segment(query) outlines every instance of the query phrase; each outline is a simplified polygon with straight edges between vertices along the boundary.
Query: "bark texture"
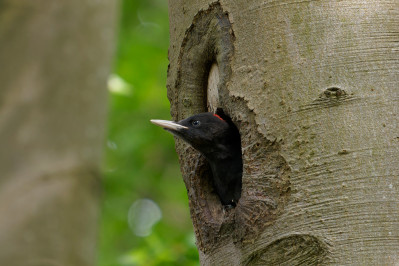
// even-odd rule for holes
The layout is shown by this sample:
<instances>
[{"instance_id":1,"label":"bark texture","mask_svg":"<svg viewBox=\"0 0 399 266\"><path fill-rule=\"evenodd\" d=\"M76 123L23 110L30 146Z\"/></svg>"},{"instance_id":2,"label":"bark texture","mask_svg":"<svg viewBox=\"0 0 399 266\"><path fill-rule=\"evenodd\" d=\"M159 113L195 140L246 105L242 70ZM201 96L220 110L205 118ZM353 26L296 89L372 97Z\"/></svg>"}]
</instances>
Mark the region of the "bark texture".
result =
<instances>
[{"instance_id":1,"label":"bark texture","mask_svg":"<svg viewBox=\"0 0 399 266\"><path fill-rule=\"evenodd\" d=\"M215 103L230 115L239 128L241 136L244 168L242 197L237 207L230 210L224 210L213 192L209 168L203 158L190 147L178 140L176 145L190 202L190 208L202 265L315 265L326 264L349 265L392 265L399 262L399 109L399 2L395 0L381 1L254 1L196 1L169 0L171 42L169 54L168 95L171 102L171 113L176 120L213 108ZM218 92L213 88L218 76ZM210 82L208 76L212 66L212 71Z\"/></svg>"},{"instance_id":2,"label":"bark texture","mask_svg":"<svg viewBox=\"0 0 399 266\"><path fill-rule=\"evenodd\" d=\"M0 78L2 86L0 92L0 170L0 265L94 265L97 233L98 203L100 193L99 172L107 105L106 81L109 73L113 42L116 7L114 1L51 1L8 0L0 2Z\"/></svg>"}]
</instances>

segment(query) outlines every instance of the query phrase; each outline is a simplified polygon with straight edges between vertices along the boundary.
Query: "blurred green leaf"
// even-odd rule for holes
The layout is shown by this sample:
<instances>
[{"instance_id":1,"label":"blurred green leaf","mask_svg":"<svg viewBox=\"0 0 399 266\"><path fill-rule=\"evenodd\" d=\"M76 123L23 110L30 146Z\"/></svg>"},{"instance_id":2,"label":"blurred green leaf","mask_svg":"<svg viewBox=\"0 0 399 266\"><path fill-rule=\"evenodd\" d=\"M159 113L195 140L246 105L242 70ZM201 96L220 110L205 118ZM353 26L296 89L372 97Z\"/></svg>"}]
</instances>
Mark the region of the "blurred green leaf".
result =
<instances>
[{"instance_id":1,"label":"blurred green leaf","mask_svg":"<svg viewBox=\"0 0 399 266\"><path fill-rule=\"evenodd\" d=\"M151 124L149 119L170 119L169 110L169 103L166 96L167 52L169 42L167 0L126 0L121 2L121 15L117 50L113 73L109 79L110 105L105 159L103 167L104 187L99 255L99 266L130 265L198 265L198 253L195 246L192 226L190 218L186 190L179 169L173 138L170 134ZM133 203L144 198L152 200L161 209L162 219L151 228L152 232L149 236L139 237L129 228L128 213Z\"/></svg>"}]
</instances>

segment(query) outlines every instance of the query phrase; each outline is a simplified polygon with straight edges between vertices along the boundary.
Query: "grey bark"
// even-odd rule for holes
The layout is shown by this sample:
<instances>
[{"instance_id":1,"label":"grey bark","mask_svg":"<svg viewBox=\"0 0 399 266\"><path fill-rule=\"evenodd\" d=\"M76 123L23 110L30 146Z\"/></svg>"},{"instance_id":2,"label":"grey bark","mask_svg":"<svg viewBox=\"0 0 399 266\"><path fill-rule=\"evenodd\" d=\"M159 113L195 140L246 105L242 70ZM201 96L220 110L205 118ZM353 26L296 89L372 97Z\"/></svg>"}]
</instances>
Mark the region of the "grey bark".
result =
<instances>
[{"instance_id":1,"label":"grey bark","mask_svg":"<svg viewBox=\"0 0 399 266\"><path fill-rule=\"evenodd\" d=\"M10 0L0 2L0 78L1 82L0 97L0 169L0 265L94 265L96 254L97 226L99 213L98 204L100 194L99 165L101 159L107 104L106 80L109 73L113 42L116 5L114 1L48 1Z\"/></svg>"},{"instance_id":2,"label":"grey bark","mask_svg":"<svg viewBox=\"0 0 399 266\"><path fill-rule=\"evenodd\" d=\"M176 144L188 193L192 218L202 265L393 265L399 262L399 110L399 2L395 0L383 1L256 1L227 1L169 0L171 41L169 54L168 95L171 102L171 112L176 120L196 113L214 109L215 103L230 115L239 128L242 140L244 169L242 197L237 207L231 210L224 210L212 190L210 172L204 158L178 139ZM207 81L211 65L219 68L218 92L214 88L214 80Z\"/></svg>"}]
</instances>

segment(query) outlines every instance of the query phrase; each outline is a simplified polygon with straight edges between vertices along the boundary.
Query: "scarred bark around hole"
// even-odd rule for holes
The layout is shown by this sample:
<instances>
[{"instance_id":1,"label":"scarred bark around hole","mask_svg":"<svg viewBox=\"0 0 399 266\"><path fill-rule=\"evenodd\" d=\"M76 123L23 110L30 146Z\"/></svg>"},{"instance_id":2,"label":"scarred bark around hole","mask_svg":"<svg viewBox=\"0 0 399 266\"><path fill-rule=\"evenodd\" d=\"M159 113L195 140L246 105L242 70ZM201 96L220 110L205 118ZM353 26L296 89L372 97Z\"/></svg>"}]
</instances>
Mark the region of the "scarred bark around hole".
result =
<instances>
[{"instance_id":1,"label":"scarred bark around hole","mask_svg":"<svg viewBox=\"0 0 399 266\"><path fill-rule=\"evenodd\" d=\"M206 82L210 66L216 62L219 70L218 103L232 118L240 130L244 161L243 192L239 205L232 211L223 211L214 197L209 185L207 165L199 155L182 143L177 143L184 179L188 190L192 217L202 265L277 264L281 263L315 265L321 264L344 265L392 265L398 262L399 246L399 178L398 104L399 64L398 42L399 8L397 0L383 1L220 1L216 2L171 0L169 5L171 37L168 94L171 101L171 112L176 120L207 109Z\"/></svg>"}]
</instances>

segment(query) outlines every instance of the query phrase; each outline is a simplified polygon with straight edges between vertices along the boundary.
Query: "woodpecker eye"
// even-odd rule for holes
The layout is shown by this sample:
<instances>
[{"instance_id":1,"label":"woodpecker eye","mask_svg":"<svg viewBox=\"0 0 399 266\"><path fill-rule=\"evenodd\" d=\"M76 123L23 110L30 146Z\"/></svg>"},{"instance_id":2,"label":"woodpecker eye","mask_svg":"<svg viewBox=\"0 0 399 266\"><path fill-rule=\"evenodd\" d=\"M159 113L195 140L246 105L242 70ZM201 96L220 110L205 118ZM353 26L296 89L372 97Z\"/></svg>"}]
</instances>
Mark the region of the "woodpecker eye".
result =
<instances>
[{"instance_id":1,"label":"woodpecker eye","mask_svg":"<svg viewBox=\"0 0 399 266\"><path fill-rule=\"evenodd\" d=\"M196 127L197 127L201 124L200 121L196 120L194 120L193 122L192 120L192 125Z\"/></svg>"}]
</instances>

